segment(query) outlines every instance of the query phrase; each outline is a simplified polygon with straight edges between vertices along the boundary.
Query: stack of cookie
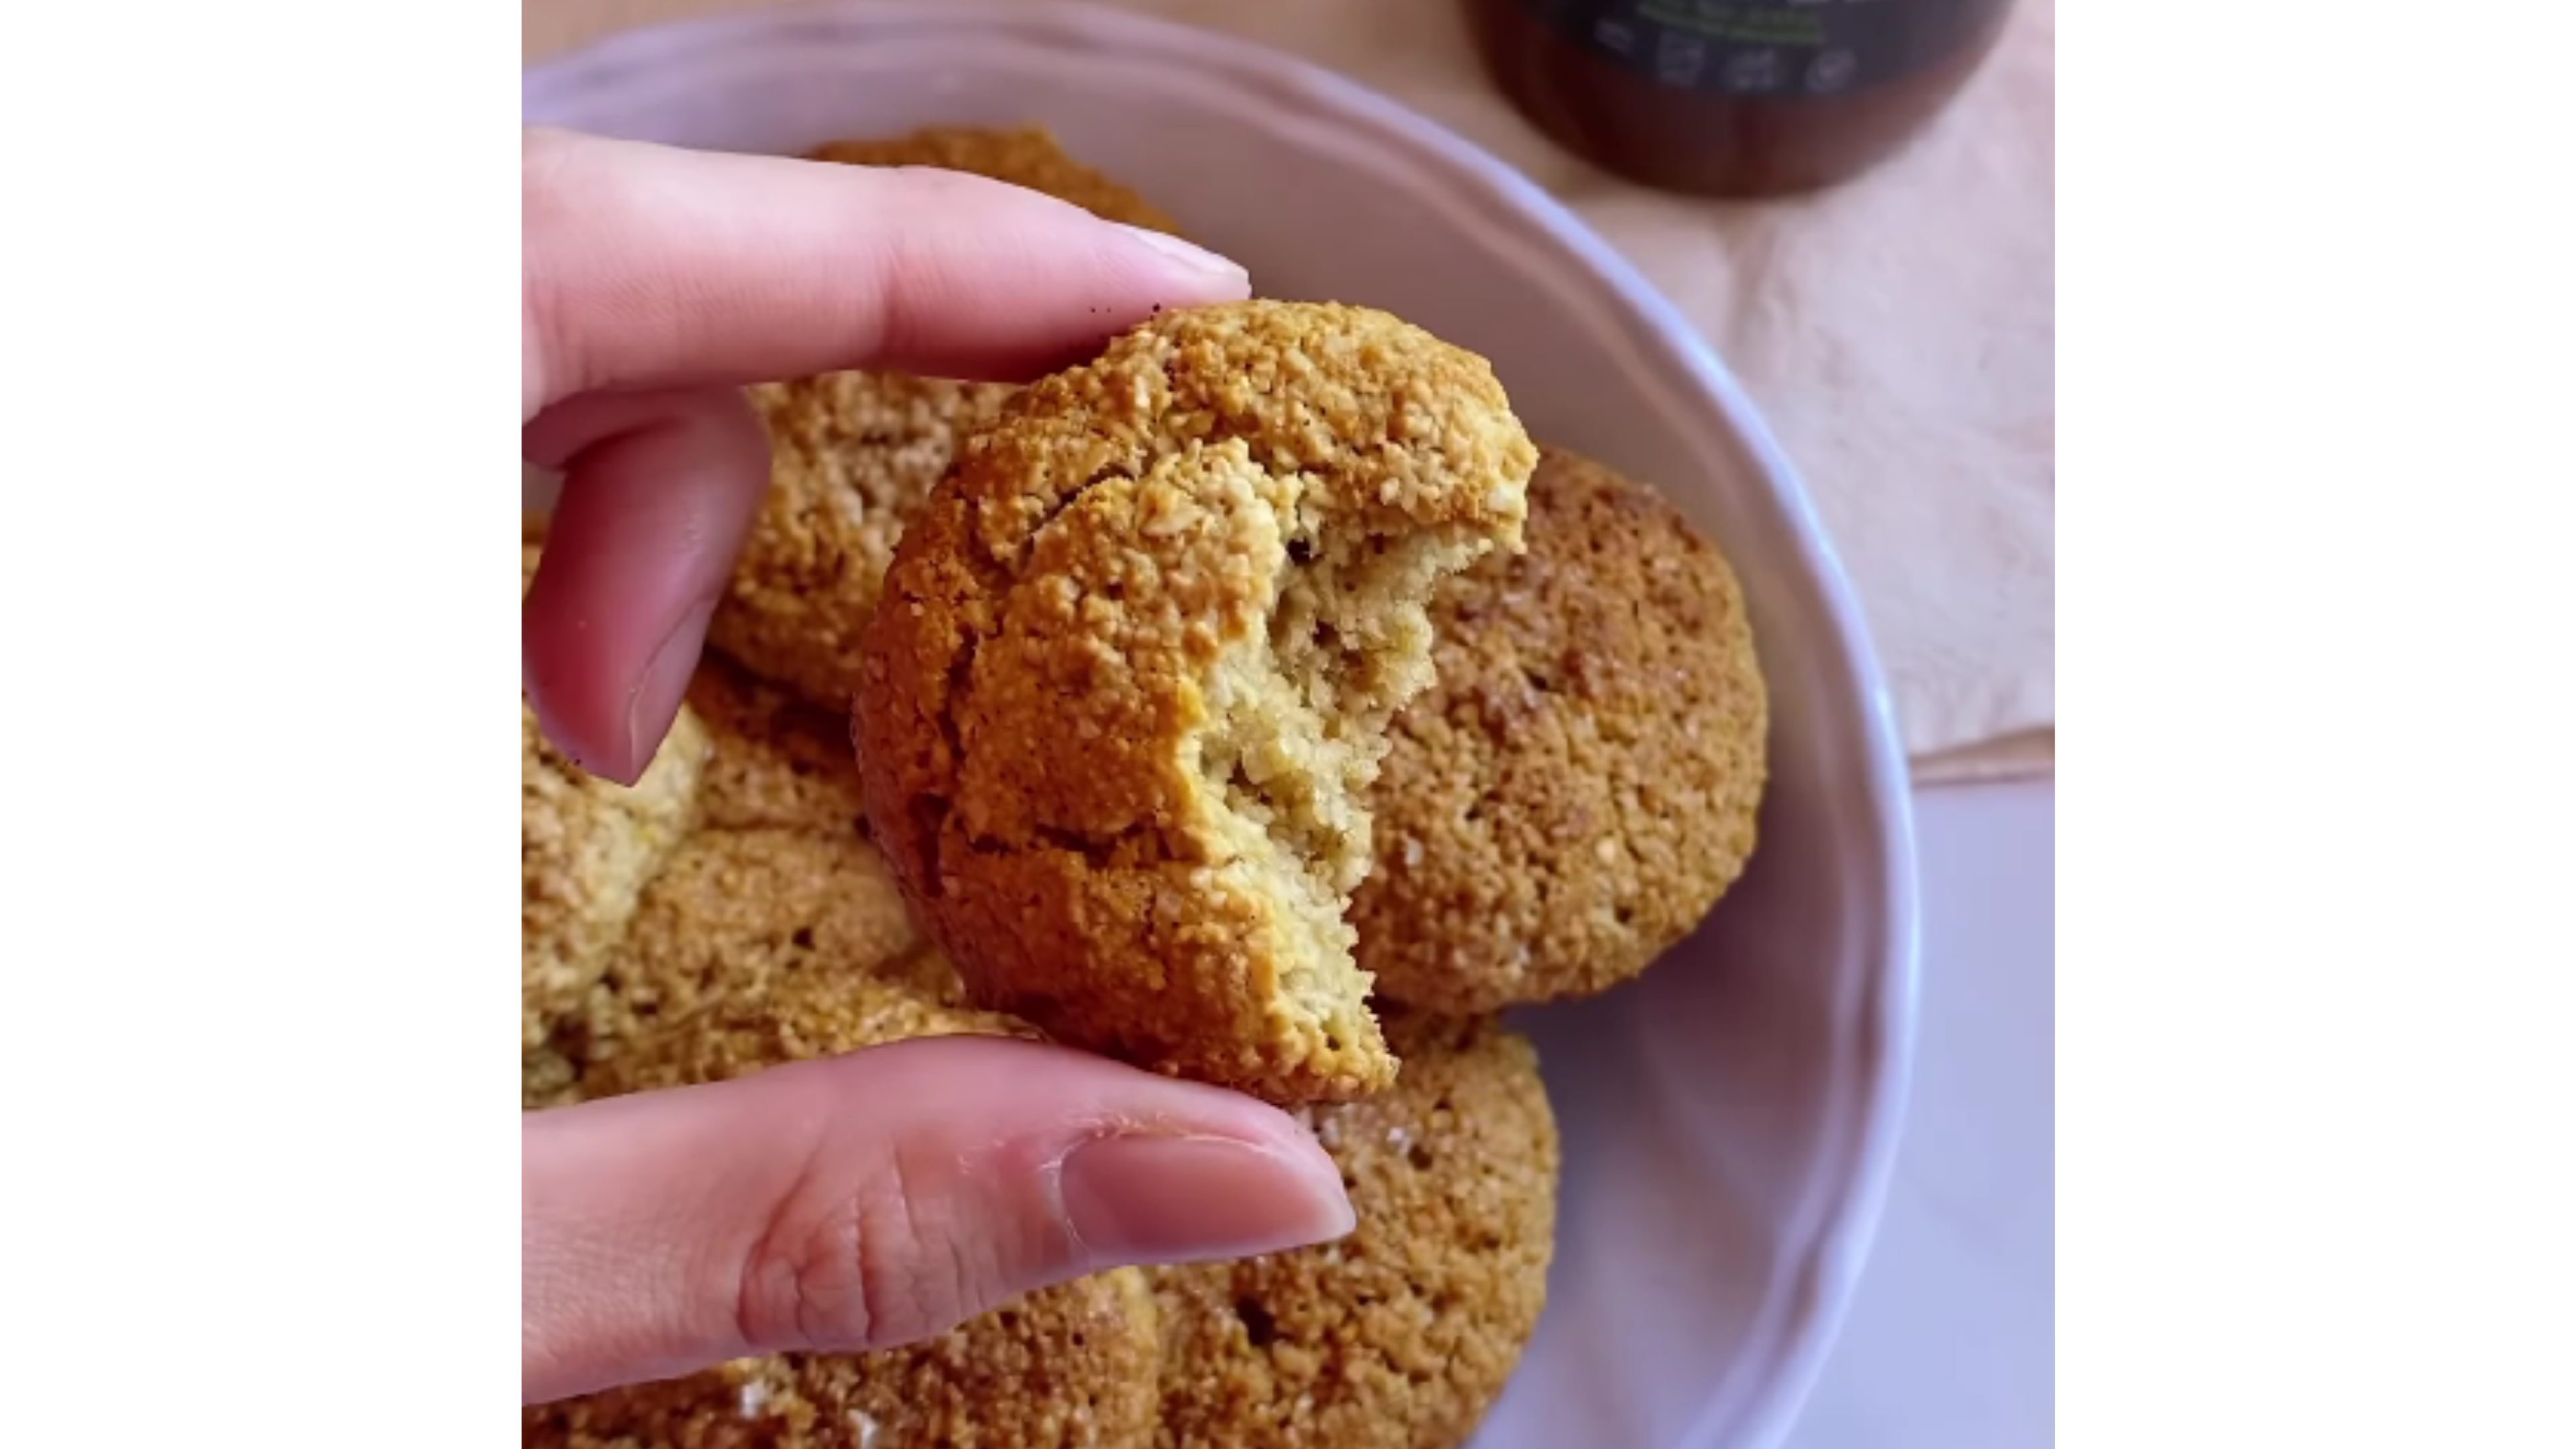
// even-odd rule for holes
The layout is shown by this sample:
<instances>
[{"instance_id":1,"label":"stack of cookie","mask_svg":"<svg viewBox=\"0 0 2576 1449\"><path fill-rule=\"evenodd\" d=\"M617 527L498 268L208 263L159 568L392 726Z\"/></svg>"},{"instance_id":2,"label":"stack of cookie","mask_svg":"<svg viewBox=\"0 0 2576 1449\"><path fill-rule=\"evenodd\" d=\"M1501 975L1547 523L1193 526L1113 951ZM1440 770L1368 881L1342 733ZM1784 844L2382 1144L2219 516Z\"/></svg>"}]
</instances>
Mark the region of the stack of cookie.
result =
<instances>
[{"instance_id":1,"label":"stack of cookie","mask_svg":"<svg viewBox=\"0 0 2576 1449\"><path fill-rule=\"evenodd\" d=\"M1635 975L1692 929L1743 869L1763 779L1764 699L1740 595L1724 559L1653 492L1577 456L1525 440L1482 364L1375 313L1260 305L1158 322L1093 363L1026 390L848 373L755 390L773 437L775 478L677 726L634 790L592 781L549 750L523 707L523 1100L529 1108L728 1077L910 1036L1042 1033L1155 1068L1243 1087L1294 1109L1344 1170L1358 1229L1341 1243L1221 1265L1108 1273L1034 1294L929 1343L871 1356L778 1355L526 1411L527 1445L1458 1446L1485 1416L1537 1325L1553 1243L1558 1142L1533 1050L1495 1015L1506 1007L1594 993ZM824 149L833 162L942 165L1033 187L1130 224L1177 231L1170 219L1033 132L945 131Z\"/></svg>"}]
</instances>

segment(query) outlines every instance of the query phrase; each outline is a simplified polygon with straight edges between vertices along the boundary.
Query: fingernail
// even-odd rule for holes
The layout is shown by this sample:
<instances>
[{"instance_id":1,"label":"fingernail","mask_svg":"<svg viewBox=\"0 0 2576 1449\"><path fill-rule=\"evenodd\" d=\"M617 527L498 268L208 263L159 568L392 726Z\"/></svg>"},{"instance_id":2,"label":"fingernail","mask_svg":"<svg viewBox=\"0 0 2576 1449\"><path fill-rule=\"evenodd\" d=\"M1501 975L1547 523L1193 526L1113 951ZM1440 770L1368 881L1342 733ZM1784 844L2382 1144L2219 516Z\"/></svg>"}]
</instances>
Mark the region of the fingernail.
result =
<instances>
[{"instance_id":1,"label":"fingernail","mask_svg":"<svg viewBox=\"0 0 2576 1449\"><path fill-rule=\"evenodd\" d=\"M1172 235L1144 228L1118 224L1133 238L1165 257L1199 271L1248 284L1248 272L1239 264Z\"/></svg>"},{"instance_id":2,"label":"fingernail","mask_svg":"<svg viewBox=\"0 0 2576 1449\"><path fill-rule=\"evenodd\" d=\"M1310 1160L1224 1138L1134 1137L1100 1139L1077 1148L1063 1163L1059 1185L1068 1222L1087 1249L1102 1263L1141 1265L1233 1258L1297 1248L1338 1238L1351 1230L1356 1220L1336 1170L1318 1148Z\"/></svg>"},{"instance_id":3,"label":"fingernail","mask_svg":"<svg viewBox=\"0 0 2576 1449\"><path fill-rule=\"evenodd\" d=\"M630 764L624 783L632 784L649 766L675 718L700 657L715 601L709 599L686 612L655 654L630 695L627 718Z\"/></svg>"}]
</instances>

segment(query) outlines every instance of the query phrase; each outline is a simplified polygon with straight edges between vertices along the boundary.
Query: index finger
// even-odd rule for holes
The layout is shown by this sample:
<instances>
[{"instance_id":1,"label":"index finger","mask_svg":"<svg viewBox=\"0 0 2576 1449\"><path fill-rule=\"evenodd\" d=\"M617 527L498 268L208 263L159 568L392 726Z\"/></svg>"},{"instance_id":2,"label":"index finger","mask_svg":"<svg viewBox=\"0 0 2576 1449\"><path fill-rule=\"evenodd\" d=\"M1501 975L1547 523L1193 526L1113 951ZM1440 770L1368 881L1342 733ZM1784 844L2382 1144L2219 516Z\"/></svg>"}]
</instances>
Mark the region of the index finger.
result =
<instances>
[{"instance_id":1,"label":"index finger","mask_svg":"<svg viewBox=\"0 0 2576 1449\"><path fill-rule=\"evenodd\" d=\"M1177 239L1104 221L1068 203L980 177L928 169L889 169L701 152L541 130L523 133L523 421L553 402L586 391L746 384L853 368L882 368L953 377L1014 381L1078 357L1158 308L1237 300L1250 293L1244 269Z\"/></svg>"}]
</instances>

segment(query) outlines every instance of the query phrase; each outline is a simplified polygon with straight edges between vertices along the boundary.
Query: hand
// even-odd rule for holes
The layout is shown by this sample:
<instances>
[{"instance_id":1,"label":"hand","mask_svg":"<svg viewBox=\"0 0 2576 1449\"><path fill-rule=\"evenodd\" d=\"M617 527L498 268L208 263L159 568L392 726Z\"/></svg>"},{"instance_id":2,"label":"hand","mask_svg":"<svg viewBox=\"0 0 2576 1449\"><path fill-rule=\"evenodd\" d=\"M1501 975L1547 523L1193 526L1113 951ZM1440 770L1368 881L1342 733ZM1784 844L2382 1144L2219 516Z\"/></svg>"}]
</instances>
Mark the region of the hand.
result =
<instances>
[{"instance_id":1,"label":"hand","mask_svg":"<svg viewBox=\"0 0 2576 1449\"><path fill-rule=\"evenodd\" d=\"M1242 269L1175 241L1100 222L1076 208L976 178L704 154L533 131L523 139L523 453L566 474L545 553L522 614L524 687L550 739L587 770L631 784L660 744L699 656L708 619L768 480L767 443L739 385L872 366L983 379L1020 379L1081 356L1154 309L1246 296ZM606 1100L523 1117L523 1398L536 1402L770 1351L879 1349L938 1333L1028 1290L1113 1266L1238 1256L1319 1242L1350 1230L1352 1213L1331 1159L1287 1115L1250 1099L1031 1042L950 1038L908 1042L711 1086Z\"/></svg>"},{"instance_id":2,"label":"hand","mask_svg":"<svg viewBox=\"0 0 2576 1449\"><path fill-rule=\"evenodd\" d=\"M540 132L523 140L523 454L568 474L523 621L524 683L549 739L588 771L631 785L675 717L714 606L769 480L766 437L738 386L838 369L876 367L987 380L1020 380L1083 357L1156 307L1240 299L1249 292L1243 269L1172 238L1102 222L1067 204L969 176L694 153Z\"/></svg>"}]
</instances>

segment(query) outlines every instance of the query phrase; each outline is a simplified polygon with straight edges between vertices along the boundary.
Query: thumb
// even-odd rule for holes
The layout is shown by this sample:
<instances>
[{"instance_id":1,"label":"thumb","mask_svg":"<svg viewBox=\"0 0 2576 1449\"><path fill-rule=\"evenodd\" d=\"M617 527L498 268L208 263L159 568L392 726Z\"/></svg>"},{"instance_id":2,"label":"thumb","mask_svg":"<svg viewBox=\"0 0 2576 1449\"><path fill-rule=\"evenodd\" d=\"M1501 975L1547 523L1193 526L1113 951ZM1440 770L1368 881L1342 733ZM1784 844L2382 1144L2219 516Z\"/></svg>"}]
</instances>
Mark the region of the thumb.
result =
<instances>
[{"instance_id":1,"label":"thumb","mask_svg":"<svg viewBox=\"0 0 2576 1449\"><path fill-rule=\"evenodd\" d=\"M586 770L631 786L660 749L699 659L706 627L769 484L770 454L764 426L740 392L710 390L587 396L549 410L522 433L526 460L565 472L562 495L549 524L543 558L521 612L523 686L550 740Z\"/></svg>"},{"instance_id":2,"label":"thumb","mask_svg":"<svg viewBox=\"0 0 2576 1449\"><path fill-rule=\"evenodd\" d=\"M695 1370L735 1357L798 1350L851 1352L890 1347L934 1335L1034 1289L1112 1267L1250 1256L1337 1238L1354 1224L1337 1168L1311 1136L1282 1112L1251 1099L1035 1042L960 1036L908 1041L716 1084L604 1100L523 1118L523 1398L532 1403Z\"/></svg>"}]
</instances>

